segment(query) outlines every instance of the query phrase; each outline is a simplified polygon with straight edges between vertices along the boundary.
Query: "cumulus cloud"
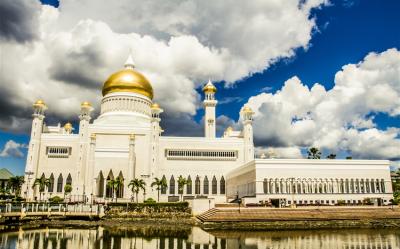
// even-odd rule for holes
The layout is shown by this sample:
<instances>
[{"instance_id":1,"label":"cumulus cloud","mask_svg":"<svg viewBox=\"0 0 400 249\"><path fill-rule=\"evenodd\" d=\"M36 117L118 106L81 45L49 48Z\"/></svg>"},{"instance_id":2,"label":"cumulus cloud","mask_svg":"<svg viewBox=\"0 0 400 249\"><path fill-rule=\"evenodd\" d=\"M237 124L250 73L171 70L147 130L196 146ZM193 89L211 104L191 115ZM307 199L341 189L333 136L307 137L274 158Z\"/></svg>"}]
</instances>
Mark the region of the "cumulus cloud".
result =
<instances>
[{"instance_id":1,"label":"cumulus cloud","mask_svg":"<svg viewBox=\"0 0 400 249\"><path fill-rule=\"evenodd\" d=\"M7 41L14 40L18 42L26 42L32 40L38 36L39 31L38 29L39 23L40 3L36 1L12 0L4 0L0 2L0 14L1 18L0 27L0 40L5 40Z\"/></svg>"},{"instance_id":2,"label":"cumulus cloud","mask_svg":"<svg viewBox=\"0 0 400 249\"><path fill-rule=\"evenodd\" d=\"M10 141L7 141L0 153L0 157L15 157L20 158L24 157L24 154L22 150L23 149L27 148L27 145L18 143L12 140L8 140Z\"/></svg>"},{"instance_id":3,"label":"cumulus cloud","mask_svg":"<svg viewBox=\"0 0 400 249\"><path fill-rule=\"evenodd\" d=\"M294 146L290 147L264 147L260 146L255 148L255 153L257 158L260 158L263 153L266 158L277 158L290 159L303 158L303 156L299 147Z\"/></svg>"},{"instance_id":4,"label":"cumulus cloud","mask_svg":"<svg viewBox=\"0 0 400 249\"><path fill-rule=\"evenodd\" d=\"M293 56L298 48L307 48L315 26L315 21L310 15L310 11L325 4L325 0L301 1L255 1L239 2L231 0L206 2L202 1L108 1L104 0L62 1L58 9L45 5L41 6L37 0L15 1L6 0L0 4L1 13L7 11L14 14L1 15L3 24L1 31L6 40L1 40L2 60L8 62L1 65L0 84L0 99L6 104L1 108L0 129L10 131L25 131L29 124L31 103L38 98L43 98L49 106L49 115L63 120L76 118L80 102L86 100L92 101L97 109L101 97L100 92L102 84L111 73L121 68L129 50L133 53L137 69L147 76L155 89L155 98L170 115L193 115L200 106L200 97L195 90L210 78L232 84L239 79L264 70L276 60Z\"/></svg>"},{"instance_id":5,"label":"cumulus cloud","mask_svg":"<svg viewBox=\"0 0 400 249\"><path fill-rule=\"evenodd\" d=\"M370 53L360 63L345 65L335 76L335 86L328 91L321 85L317 83L310 88L303 84L299 78L294 77L286 81L283 87L275 93L262 93L249 99L247 104L255 110L254 128L256 143L260 146L296 146L303 147L314 146L336 152L340 150L349 152L356 158L373 158L398 160L400 156L400 129L392 127L384 130L378 128L374 120L374 115L380 113L396 117L400 116L400 52L395 49L389 49L381 53Z\"/></svg>"}]
</instances>

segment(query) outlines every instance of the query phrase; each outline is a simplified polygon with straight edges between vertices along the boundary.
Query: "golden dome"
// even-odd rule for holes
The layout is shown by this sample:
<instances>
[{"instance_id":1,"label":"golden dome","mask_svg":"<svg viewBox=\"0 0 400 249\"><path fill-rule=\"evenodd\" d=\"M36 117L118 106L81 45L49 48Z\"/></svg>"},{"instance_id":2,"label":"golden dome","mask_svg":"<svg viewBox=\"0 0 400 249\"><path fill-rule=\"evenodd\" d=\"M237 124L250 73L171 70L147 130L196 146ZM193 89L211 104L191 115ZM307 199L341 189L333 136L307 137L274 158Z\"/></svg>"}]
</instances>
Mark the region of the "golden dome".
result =
<instances>
[{"instance_id":1,"label":"golden dome","mask_svg":"<svg viewBox=\"0 0 400 249\"><path fill-rule=\"evenodd\" d=\"M159 104L155 103L154 102L151 106L151 109L160 109L160 108Z\"/></svg>"},{"instance_id":2,"label":"golden dome","mask_svg":"<svg viewBox=\"0 0 400 249\"><path fill-rule=\"evenodd\" d=\"M86 101L85 101L81 103L81 107L91 107L92 106L90 102Z\"/></svg>"},{"instance_id":3,"label":"golden dome","mask_svg":"<svg viewBox=\"0 0 400 249\"><path fill-rule=\"evenodd\" d=\"M67 122L64 126L64 129L69 131L72 130L72 124L68 122L68 124Z\"/></svg>"},{"instance_id":4,"label":"golden dome","mask_svg":"<svg viewBox=\"0 0 400 249\"><path fill-rule=\"evenodd\" d=\"M125 65L125 68L111 75L106 81L103 86L102 93L104 97L107 93L120 92L128 92L137 93L149 97L151 100L153 97L153 91L152 87L150 83L146 78L146 77L134 69L133 61L131 57L129 57Z\"/></svg>"},{"instance_id":5,"label":"golden dome","mask_svg":"<svg viewBox=\"0 0 400 249\"><path fill-rule=\"evenodd\" d=\"M245 113L253 113L252 109L250 107L246 106L244 108L243 106L242 112Z\"/></svg>"},{"instance_id":6,"label":"golden dome","mask_svg":"<svg viewBox=\"0 0 400 249\"><path fill-rule=\"evenodd\" d=\"M45 102L41 99L37 100L33 105L34 106L46 106Z\"/></svg>"},{"instance_id":7,"label":"golden dome","mask_svg":"<svg viewBox=\"0 0 400 249\"><path fill-rule=\"evenodd\" d=\"M202 92L209 93L216 93L217 89L212 83L210 79L207 84L204 86L202 90L204 91Z\"/></svg>"}]
</instances>

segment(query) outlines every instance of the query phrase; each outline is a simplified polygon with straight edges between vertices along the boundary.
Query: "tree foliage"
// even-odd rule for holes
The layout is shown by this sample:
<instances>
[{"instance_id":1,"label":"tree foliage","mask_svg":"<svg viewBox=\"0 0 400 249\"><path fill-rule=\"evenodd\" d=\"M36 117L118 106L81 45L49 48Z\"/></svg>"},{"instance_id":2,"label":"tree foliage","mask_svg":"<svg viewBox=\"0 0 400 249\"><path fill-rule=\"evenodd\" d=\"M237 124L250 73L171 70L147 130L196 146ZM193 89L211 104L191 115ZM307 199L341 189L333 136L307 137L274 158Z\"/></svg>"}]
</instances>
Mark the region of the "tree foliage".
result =
<instances>
[{"instance_id":1,"label":"tree foliage","mask_svg":"<svg viewBox=\"0 0 400 249\"><path fill-rule=\"evenodd\" d=\"M321 157L321 153L319 149L315 147L311 147L307 152L308 156L307 158L310 159L320 159Z\"/></svg>"}]
</instances>

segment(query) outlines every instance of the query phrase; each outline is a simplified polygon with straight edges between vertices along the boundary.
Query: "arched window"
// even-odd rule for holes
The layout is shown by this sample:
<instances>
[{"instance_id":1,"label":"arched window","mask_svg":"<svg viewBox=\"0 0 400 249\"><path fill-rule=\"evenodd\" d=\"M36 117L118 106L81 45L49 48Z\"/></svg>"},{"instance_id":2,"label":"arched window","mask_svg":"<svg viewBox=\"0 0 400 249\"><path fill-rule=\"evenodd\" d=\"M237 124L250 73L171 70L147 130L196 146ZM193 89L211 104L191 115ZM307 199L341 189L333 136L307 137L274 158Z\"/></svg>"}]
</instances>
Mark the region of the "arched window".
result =
<instances>
[{"instance_id":1,"label":"arched window","mask_svg":"<svg viewBox=\"0 0 400 249\"><path fill-rule=\"evenodd\" d=\"M360 182L360 193L365 193L364 179L361 179Z\"/></svg>"},{"instance_id":2,"label":"arched window","mask_svg":"<svg viewBox=\"0 0 400 249\"><path fill-rule=\"evenodd\" d=\"M384 179L381 179L381 192L384 193L385 193L385 184Z\"/></svg>"},{"instance_id":3,"label":"arched window","mask_svg":"<svg viewBox=\"0 0 400 249\"><path fill-rule=\"evenodd\" d=\"M66 184L73 186L72 185L72 178L70 173L69 173L66 180Z\"/></svg>"},{"instance_id":4,"label":"arched window","mask_svg":"<svg viewBox=\"0 0 400 249\"><path fill-rule=\"evenodd\" d=\"M124 192L124 186L123 181L124 183L124 178L121 170L117 178L118 180L119 178L122 182L119 186L117 190L116 191L117 198L123 198Z\"/></svg>"},{"instance_id":5,"label":"arched window","mask_svg":"<svg viewBox=\"0 0 400 249\"><path fill-rule=\"evenodd\" d=\"M371 192L370 189L370 184L368 179L366 179L365 182L365 191L366 193L370 193Z\"/></svg>"},{"instance_id":6,"label":"arched window","mask_svg":"<svg viewBox=\"0 0 400 249\"><path fill-rule=\"evenodd\" d=\"M171 175L169 186L169 194L171 194L175 195L175 180L173 175Z\"/></svg>"},{"instance_id":7,"label":"arched window","mask_svg":"<svg viewBox=\"0 0 400 249\"><path fill-rule=\"evenodd\" d=\"M209 194L209 182L207 176L205 176L203 184L204 185L203 188L204 194Z\"/></svg>"},{"instance_id":8,"label":"arched window","mask_svg":"<svg viewBox=\"0 0 400 249\"><path fill-rule=\"evenodd\" d=\"M110 181L113 180L114 180L114 178L112 170L111 169L107 177L106 182L106 198L112 198L113 196L113 186L110 185Z\"/></svg>"},{"instance_id":9,"label":"arched window","mask_svg":"<svg viewBox=\"0 0 400 249\"><path fill-rule=\"evenodd\" d=\"M379 187L381 187L378 179L376 179L376 185L375 183L376 187L376 191L377 193L381 193L381 188Z\"/></svg>"},{"instance_id":10,"label":"arched window","mask_svg":"<svg viewBox=\"0 0 400 249\"><path fill-rule=\"evenodd\" d=\"M214 174L212 181L212 193L213 195L217 194L217 181L215 176Z\"/></svg>"},{"instance_id":11,"label":"arched window","mask_svg":"<svg viewBox=\"0 0 400 249\"><path fill-rule=\"evenodd\" d=\"M275 193L280 193L280 186L279 179L275 179Z\"/></svg>"},{"instance_id":12,"label":"arched window","mask_svg":"<svg viewBox=\"0 0 400 249\"><path fill-rule=\"evenodd\" d=\"M344 182L342 178L340 181L340 193L344 193L344 188L345 190L344 186Z\"/></svg>"},{"instance_id":13,"label":"arched window","mask_svg":"<svg viewBox=\"0 0 400 249\"><path fill-rule=\"evenodd\" d=\"M264 194L268 194L268 180L266 179L264 179L263 184L263 190Z\"/></svg>"},{"instance_id":14,"label":"arched window","mask_svg":"<svg viewBox=\"0 0 400 249\"><path fill-rule=\"evenodd\" d=\"M166 194L167 187L165 186L161 186L161 194ZM164 174L162 178L162 182L168 183L167 182L165 175Z\"/></svg>"},{"instance_id":15,"label":"arched window","mask_svg":"<svg viewBox=\"0 0 400 249\"><path fill-rule=\"evenodd\" d=\"M349 180L350 179L346 179L345 182L345 191L346 193L350 193Z\"/></svg>"},{"instance_id":16,"label":"arched window","mask_svg":"<svg viewBox=\"0 0 400 249\"><path fill-rule=\"evenodd\" d=\"M61 193L62 191L63 193L63 179L62 174L60 174L57 181L57 192Z\"/></svg>"},{"instance_id":17,"label":"arched window","mask_svg":"<svg viewBox=\"0 0 400 249\"><path fill-rule=\"evenodd\" d=\"M354 181L352 178L350 181L350 193L355 193L355 192L354 189L355 191L354 185Z\"/></svg>"},{"instance_id":18,"label":"arched window","mask_svg":"<svg viewBox=\"0 0 400 249\"><path fill-rule=\"evenodd\" d=\"M190 175L189 175L187 179L187 183L186 187L187 189L186 193L189 195L193 194L192 193L192 181Z\"/></svg>"},{"instance_id":19,"label":"arched window","mask_svg":"<svg viewBox=\"0 0 400 249\"><path fill-rule=\"evenodd\" d=\"M97 196L100 197L104 197L104 177L102 171L100 171L97 181L98 181L98 187Z\"/></svg>"},{"instance_id":20,"label":"arched window","mask_svg":"<svg viewBox=\"0 0 400 249\"><path fill-rule=\"evenodd\" d=\"M199 196L200 192L200 180L199 176L197 176L195 182L195 194L198 194Z\"/></svg>"},{"instance_id":21,"label":"arched window","mask_svg":"<svg viewBox=\"0 0 400 249\"><path fill-rule=\"evenodd\" d=\"M225 185L225 181L223 176L222 175L220 182L220 194L225 194L225 187L226 189Z\"/></svg>"},{"instance_id":22,"label":"arched window","mask_svg":"<svg viewBox=\"0 0 400 249\"><path fill-rule=\"evenodd\" d=\"M50 184L49 184L48 188L48 192L50 192L50 193L54 191L54 176L52 172L51 175L49 179Z\"/></svg>"},{"instance_id":23,"label":"arched window","mask_svg":"<svg viewBox=\"0 0 400 249\"><path fill-rule=\"evenodd\" d=\"M373 179L371 179L370 182L371 188L371 192L374 193L376 192L375 183Z\"/></svg>"}]
</instances>

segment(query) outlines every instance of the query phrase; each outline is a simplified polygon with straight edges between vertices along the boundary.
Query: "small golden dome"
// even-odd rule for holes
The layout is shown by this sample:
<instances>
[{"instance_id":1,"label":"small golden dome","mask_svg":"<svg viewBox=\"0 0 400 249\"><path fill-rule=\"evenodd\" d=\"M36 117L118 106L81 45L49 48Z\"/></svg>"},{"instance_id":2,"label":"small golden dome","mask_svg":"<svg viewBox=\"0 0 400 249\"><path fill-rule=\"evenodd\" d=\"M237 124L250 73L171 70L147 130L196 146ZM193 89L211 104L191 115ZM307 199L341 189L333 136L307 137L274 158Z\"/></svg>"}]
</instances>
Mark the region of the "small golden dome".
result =
<instances>
[{"instance_id":1,"label":"small golden dome","mask_svg":"<svg viewBox=\"0 0 400 249\"><path fill-rule=\"evenodd\" d=\"M64 129L69 131L72 130L72 124L68 122L64 125Z\"/></svg>"},{"instance_id":2,"label":"small golden dome","mask_svg":"<svg viewBox=\"0 0 400 249\"><path fill-rule=\"evenodd\" d=\"M230 132L234 130L233 129L230 125L229 127L227 127L226 131Z\"/></svg>"},{"instance_id":3,"label":"small golden dome","mask_svg":"<svg viewBox=\"0 0 400 249\"><path fill-rule=\"evenodd\" d=\"M134 69L133 61L130 56L125 64L125 68L111 75L106 81L103 86L102 93L104 97L107 93L122 92L128 92L137 93L145 96L151 99L153 98L153 89L150 83L145 76L140 73Z\"/></svg>"},{"instance_id":4,"label":"small golden dome","mask_svg":"<svg viewBox=\"0 0 400 249\"><path fill-rule=\"evenodd\" d=\"M207 84L204 86L202 90L204 91L202 92L209 93L216 93L217 89L212 83L210 79Z\"/></svg>"},{"instance_id":5,"label":"small golden dome","mask_svg":"<svg viewBox=\"0 0 400 249\"><path fill-rule=\"evenodd\" d=\"M252 109L250 107L246 106L244 108L243 106L242 112L245 113L253 113Z\"/></svg>"},{"instance_id":6,"label":"small golden dome","mask_svg":"<svg viewBox=\"0 0 400 249\"><path fill-rule=\"evenodd\" d=\"M92 106L90 102L86 101L85 101L81 103L81 107L91 107Z\"/></svg>"},{"instance_id":7,"label":"small golden dome","mask_svg":"<svg viewBox=\"0 0 400 249\"><path fill-rule=\"evenodd\" d=\"M34 106L46 106L45 102L41 99L37 100L33 105Z\"/></svg>"},{"instance_id":8,"label":"small golden dome","mask_svg":"<svg viewBox=\"0 0 400 249\"><path fill-rule=\"evenodd\" d=\"M154 102L151 106L151 109L160 109L160 108L159 104L155 103Z\"/></svg>"}]
</instances>

